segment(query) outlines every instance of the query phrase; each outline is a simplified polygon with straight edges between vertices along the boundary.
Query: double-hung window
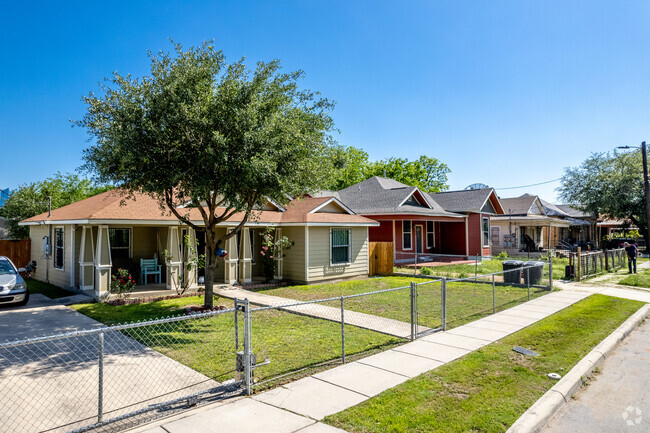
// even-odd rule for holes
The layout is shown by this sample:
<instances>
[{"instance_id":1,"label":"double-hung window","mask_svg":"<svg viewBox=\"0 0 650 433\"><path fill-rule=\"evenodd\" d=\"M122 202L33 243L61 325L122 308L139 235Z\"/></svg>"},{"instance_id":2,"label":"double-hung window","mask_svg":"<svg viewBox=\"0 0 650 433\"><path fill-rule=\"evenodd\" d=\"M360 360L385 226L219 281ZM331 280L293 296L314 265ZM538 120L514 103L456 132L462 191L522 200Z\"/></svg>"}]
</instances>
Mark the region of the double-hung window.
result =
<instances>
[{"instance_id":1,"label":"double-hung window","mask_svg":"<svg viewBox=\"0 0 650 433\"><path fill-rule=\"evenodd\" d=\"M127 258L131 257L131 228L111 228L109 231L109 237L111 253L111 259Z\"/></svg>"},{"instance_id":2,"label":"double-hung window","mask_svg":"<svg viewBox=\"0 0 650 433\"><path fill-rule=\"evenodd\" d=\"M483 247L489 247L490 245L490 231L489 218L484 217L483 220Z\"/></svg>"},{"instance_id":3,"label":"double-hung window","mask_svg":"<svg viewBox=\"0 0 650 433\"><path fill-rule=\"evenodd\" d=\"M54 267L57 269L64 269L64 254L65 250L64 233L64 227L57 227L54 231Z\"/></svg>"},{"instance_id":4,"label":"double-hung window","mask_svg":"<svg viewBox=\"0 0 650 433\"><path fill-rule=\"evenodd\" d=\"M403 248L404 250L408 250L412 249L412 222L409 220L405 220L402 222L403 234Z\"/></svg>"},{"instance_id":5,"label":"double-hung window","mask_svg":"<svg viewBox=\"0 0 650 433\"><path fill-rule=\"evenodd\" d=\"M351 259L351 235L349 229L331 229L331 264L341 264L350 263Z\"/></svg>"},{"instance_id":6,"label":"double-hung window","mask_svg":"<svg viewBox=\"0 0 650 433\"><path fill-rule=\"evenodd\" d=\"M426 224L426 242L427 248L431 248L435 246L434 242L434 222L432 221L427 221Z\"/></svg>"}]
</instances>

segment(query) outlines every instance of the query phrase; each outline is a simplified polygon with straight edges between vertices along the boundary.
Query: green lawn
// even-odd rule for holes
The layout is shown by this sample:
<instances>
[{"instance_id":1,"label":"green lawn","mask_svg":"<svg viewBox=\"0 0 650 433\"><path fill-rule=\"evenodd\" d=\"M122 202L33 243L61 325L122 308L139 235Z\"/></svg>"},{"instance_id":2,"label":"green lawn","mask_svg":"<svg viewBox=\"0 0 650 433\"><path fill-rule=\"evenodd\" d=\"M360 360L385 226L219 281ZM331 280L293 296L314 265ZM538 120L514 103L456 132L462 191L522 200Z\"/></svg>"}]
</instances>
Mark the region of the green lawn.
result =
<instances>
[{"instance_id":1,"label":"green lawn","mask_svg":"<svg viewBox=\"0 0 650 433\"><path fill-rule=\"evenodd\" d=\"M420 284L426 280L404 277L383 277L333 283L292 286L258 291L261 293L304 301L352 295L391 288L406 287L406 289L347 299L343 302L347 310L366 313L410 323L410 291L408 287L413 280ZM492 313L492 284L468 282L447 283L447 327L452 328ZM429 284L418 285L418 309L419 325L434 328L441 326L441 283L437 281ZM495 291L497 312L528 300L527 288L504 286L497 286ZM549 292L547 290L531 288L531 299ZM323 304L335 307L341 306L338 300Z\"/></svg>"},{"instance_id":2,"label":"green lawn","mask_svg":"<svg viewBox=\"0 0 650 433\"><path fill-rule=\"evenodd\" d=\"M525 329L430 372L423 374L354 407L326 418L324 422L351 432L503 432L556 382L546 378L549 372L565 374L596 345L639 308L644 303L599 295L594 295ZM529 348L539 353L540 357L530 358L512 351L514 345Z\"/></svg>"},{"instance_id":3,"label":"green lawn","mask_svg":"<svg viewBox=\"0 0 650 433\"><path fill-rule=\"evenodd\" d=\"M257 369L255 377L259 381L298 371L305 368L309 371L318 364L341 359L341 324L334 322L275 310L253 311L252 322L252 346L259 362L270 357L271 364ZM124 332L146 345L210 377L220 381L233 377L236 350L235 343L235 324L233 312L204 319L198 319L133 329ZM107 325L165 317L182 315L184 306L203 303L200 297L189 297L134 305L112 306L97 303L72 305L74 309ZM352 326L346 326L346 356L353 358L360 353L368 353L390 347L404 340ZM244 325L239 314L240 351ZM220 304L232 308L232 300L221 300Z\"/></svg>"},{"instance_id":4,"label":"green lawn","mask_svg":"<svg viewBox=\"0 0 650 433\"><path fill-rule=\"evenodd\" d=\"M534 258L529 259L525 258L508 258L506 259L496 259L486 260L481 262L468 264L453 264L430 267L426 274L440 276L457 277L462 274L465 276L471 276L494 273L503 271L502 262L505 260L519 260L521 261L538 260ZM569 264L569 258L553 258L553 274L554 278L559 279L564 278L565 274L565 266ZM413 274L413 268L396 268L394 272L398 273ZM548 275L548 267L545 267L544 274ZM420 267L418 269L418 275L423 274Z\"/></svg>"},{"instance_id":5,"label":"green lawn","mask_svg":"<svg viewBox=\"0 0 650 433\"><path fill-rule=\"evenodd\" d=\"M650 271L645 270L635 274L629 275L618 282L618 284L637 287L650 288Z\"/></svg>"},{"instance_id":6,"label":"green lawn","mask_svg":"<svg viewBox=\"0 0 650 433\"><path fill-rule=\"evenodd\" d=\"M32 279L27 279L25 280L31 295L32 294L42 294L52 299L64 297L74 295L75 293L68 291L50 284Z\"/></svg>"}]
</instances>

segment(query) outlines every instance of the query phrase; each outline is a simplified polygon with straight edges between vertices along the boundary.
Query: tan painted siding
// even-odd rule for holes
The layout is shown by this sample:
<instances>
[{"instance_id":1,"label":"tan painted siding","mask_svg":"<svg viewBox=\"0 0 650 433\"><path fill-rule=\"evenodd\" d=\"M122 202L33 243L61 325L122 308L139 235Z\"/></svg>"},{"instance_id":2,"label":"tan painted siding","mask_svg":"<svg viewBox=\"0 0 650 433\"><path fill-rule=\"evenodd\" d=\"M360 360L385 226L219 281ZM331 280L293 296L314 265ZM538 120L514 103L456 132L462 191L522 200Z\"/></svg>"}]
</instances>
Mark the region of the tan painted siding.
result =
<instances>
[{"instance_id":1,"label":"tan painted siding","mask_svg":"<svg viewBox=\"0 0 650 433\"><path fill-rule=\"evenodd\" d=\"M283 260L283 278L285 279L303 282L306 281L305 272L305 227L282 227L282 234L295 243L286 253L286 256Z\"/></svg>"},{"instance_id":2,"label":"tan painted siding","mask_svg":"<svg viewBox=\"0 0 650 433\"><path fill-rule=\"evenodd\" d=\"M347 265L330 265L330 227L310 227L309 232L309 282L357 276L368 276L368 239L366 227L355 227L351 228L351 263Z\"/></svg>"},{"instance_id":3,"label":"tan painted siding","mask_svg":"<svg viewBox=\"0 0 650 433\"><path fill-rule=\"evenodd\" d=\"M70 282L70 270L72 254L70 248L70 240L72 225L62 225L64 229L64 269L58 269L54 268L54 229L61 226L52 226L52 233L51 237L52 253L47 260L44 254L41 250L44 236L50 236L49 226L30 226L30 236L32 240L31 247L31 260L37 261L37 269L32 275L34 279L41 281L47 281L56 286L67 288L72 287L74 283Z\"/></svg>"},{"instance_id":4,"label":"tan painted siding","mask_svg":"<svg viewBox=\"0 0 650 433\"><path fill-rule=\"evenodd\" d=\"M158 231L158 227L132 227L132 259L139 265L141 259L152 259L158 251L157 241ZM159 253L159 264L162 264L163 261Z\"/></svg>"}]
</instances>

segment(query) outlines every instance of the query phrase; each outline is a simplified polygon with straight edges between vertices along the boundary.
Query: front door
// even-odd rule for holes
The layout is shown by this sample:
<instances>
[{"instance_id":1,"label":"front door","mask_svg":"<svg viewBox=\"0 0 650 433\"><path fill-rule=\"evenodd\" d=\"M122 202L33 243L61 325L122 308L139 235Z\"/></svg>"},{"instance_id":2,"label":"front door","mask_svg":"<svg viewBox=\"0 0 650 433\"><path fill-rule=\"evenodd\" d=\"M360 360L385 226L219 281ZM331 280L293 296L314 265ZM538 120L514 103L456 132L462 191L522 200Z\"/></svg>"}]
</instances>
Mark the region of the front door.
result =
<instances>
[{"instance_id":1,"label":"front door","mask_svg":"<svg viewBox=\"0 0 650 433\"><path fill-rule=\"evenodd\" d=\"M416 249L416 253L421 254L423 251L423 232L422 227L421 225L417 225L416 227L415 225L415 235Z\"/></svg>"}]
</instances>

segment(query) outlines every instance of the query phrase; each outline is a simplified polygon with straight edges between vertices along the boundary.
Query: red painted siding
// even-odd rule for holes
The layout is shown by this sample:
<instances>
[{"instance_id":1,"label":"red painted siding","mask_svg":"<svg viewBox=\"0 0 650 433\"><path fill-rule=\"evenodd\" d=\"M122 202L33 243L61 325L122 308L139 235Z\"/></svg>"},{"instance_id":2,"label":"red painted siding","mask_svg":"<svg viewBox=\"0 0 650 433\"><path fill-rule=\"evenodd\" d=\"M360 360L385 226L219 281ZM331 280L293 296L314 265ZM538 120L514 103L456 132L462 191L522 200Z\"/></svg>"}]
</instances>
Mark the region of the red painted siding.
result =
<instances>
[{"instance_id":1,"label":"red painted siding","mask_svg":"<svg viewBox=\"0 0 650 433\"><path fill-rule=\"evenodd\" d=\"M469 255L476 255L491 256L491 247L483 247L483 217L489 218L489 216L485 214L479 214L473 213L469 215L468 221L469 225L468 229L469 241Z\"/></svg>"},{"instance_id":2,"label":"red painted siding","mask_svg":"<svg viewBox=\"0 0 650 433\"><path fill-rule=\"evenodd\" d=\"M384 221L378 221L381 225L378 227L369 227L369 242L393 242L393 225L392 220L386 220Z\"/></svg>"}]
</instances>

